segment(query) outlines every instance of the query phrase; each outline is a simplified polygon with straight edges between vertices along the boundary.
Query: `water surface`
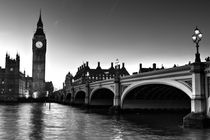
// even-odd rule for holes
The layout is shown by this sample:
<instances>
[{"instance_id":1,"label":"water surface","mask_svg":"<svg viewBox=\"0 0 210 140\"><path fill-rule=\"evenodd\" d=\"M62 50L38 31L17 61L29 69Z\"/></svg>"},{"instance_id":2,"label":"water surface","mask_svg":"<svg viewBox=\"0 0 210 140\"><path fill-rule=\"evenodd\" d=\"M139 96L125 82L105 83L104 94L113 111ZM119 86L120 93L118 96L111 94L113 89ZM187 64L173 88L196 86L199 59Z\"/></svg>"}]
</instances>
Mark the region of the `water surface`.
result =
<instances>
[{"instance_id":1,"label":"water surface","mask_svg":"<svg viewBox=\"0 0 210 140\"><path fill-rule=\"evenodd\" d=\"M117 116L107 115L95 113L80 109L62 105L52 103L49 110L49 104L34 103L32 104L20 104L4 105L0 105L0 140L24 140L28 139L35 140L65 140L69 139L74 140L140 140L185 140L210 140L210 129L199 130L193 129L186 129L182 128L182 117L186 114L170 113L148 113L132 115L125 115Z\"/></svg>"}]
</instances>

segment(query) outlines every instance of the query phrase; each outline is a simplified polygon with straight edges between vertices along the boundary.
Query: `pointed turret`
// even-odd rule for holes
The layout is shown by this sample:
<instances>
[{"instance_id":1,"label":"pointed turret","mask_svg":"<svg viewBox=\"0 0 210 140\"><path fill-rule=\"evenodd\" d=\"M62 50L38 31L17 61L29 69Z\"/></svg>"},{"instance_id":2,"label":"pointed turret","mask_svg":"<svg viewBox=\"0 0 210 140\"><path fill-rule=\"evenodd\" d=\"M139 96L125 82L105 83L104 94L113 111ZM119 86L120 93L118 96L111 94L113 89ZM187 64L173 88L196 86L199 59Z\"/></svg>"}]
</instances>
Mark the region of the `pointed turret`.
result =
<instances>
[{"instance_id":1,"label":"pointed turret","mask_svg":"<svg viewBox=\"0 0 210 140\"><path fill-rule=\"evenodd\" d=\"M43 24L41 14L41 9L40 12L39 19L37 23L37 28L35 34L36 35L44 35L45 36L43 29Z\"/></svg>"},{"instance_id":2,"label":"pointed turret","mask_svg":"<svg viewBox=\"0 0 210 140\"><path fill-rule=\"evenodd\" d=\"M41 16L41 11L40 9L40 14L39 19L37 24L37 28L43 28L43 24Z\"/></svg>"}]
</instances>

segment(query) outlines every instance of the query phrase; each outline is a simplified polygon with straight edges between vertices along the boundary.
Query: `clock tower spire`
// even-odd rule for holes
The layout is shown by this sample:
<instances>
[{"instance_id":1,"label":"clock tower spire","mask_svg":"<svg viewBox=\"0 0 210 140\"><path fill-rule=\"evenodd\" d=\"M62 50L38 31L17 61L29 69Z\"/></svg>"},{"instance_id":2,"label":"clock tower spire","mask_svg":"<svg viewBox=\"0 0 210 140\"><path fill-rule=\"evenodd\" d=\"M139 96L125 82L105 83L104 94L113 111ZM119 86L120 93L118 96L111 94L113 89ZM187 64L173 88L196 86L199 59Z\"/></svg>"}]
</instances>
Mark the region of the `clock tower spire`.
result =
<instances>
[{"instance_id":1,"label":"clock tower spire","mask_svg":"<svg viewBox=\"0 0 210 140\"><path fill-rule=\"evenodd\" d=\"M36 97L45 97L45 66L46 52L46 48L47 44L46 37L44 32L42 19L41 14L41 9L40 12L39 18L37 23L37 27L32 40L33 61L32 64L33 64L32 69L33 87L33 96Z\"/></svg>"},{"instance_id":2,"label":"clock tower spire","mask_svg":"<svg viewBox=\"0 0 210 140\"><path fill-rule=\"evenodd\" d=\"M34 35L34 36L37 35L41 35L45 37L45 33L44 32L42 19L41 15L41 11L40 9L39 21L38 19L36 31Z\"/></svg>"},{"instance_id":3,"label":"clock tower spire","mask_svg":"<svg viewBox=\"0 0 210 140\"><path fill-rule=\"evenodd\" d=\"M39 19L37 23L37 28L43 28L43 24L41 16L41 11L40 9L40 14Z\"/></svg>"}]
</instances>

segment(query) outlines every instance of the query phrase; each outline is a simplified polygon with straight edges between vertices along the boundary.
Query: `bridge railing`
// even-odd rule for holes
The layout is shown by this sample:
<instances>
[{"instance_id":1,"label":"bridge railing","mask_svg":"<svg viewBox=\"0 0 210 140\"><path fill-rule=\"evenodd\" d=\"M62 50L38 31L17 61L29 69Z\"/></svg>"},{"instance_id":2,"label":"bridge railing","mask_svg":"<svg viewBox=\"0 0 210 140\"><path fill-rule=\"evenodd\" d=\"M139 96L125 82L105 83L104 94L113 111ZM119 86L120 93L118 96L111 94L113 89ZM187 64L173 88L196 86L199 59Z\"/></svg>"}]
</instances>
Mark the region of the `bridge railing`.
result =
<instances>
[{"instance_id":1,"label":"bridge railing","mask_svg":"<svg viewBox=\"0 0 210 140\"><path fill-rule=\"evenodd\" d=\"M89 77L85 76L81 77L75 80L72 84L74 86L83 84L88 83L92 83L96 82L101 81L113 80L115 76L113 75L103 74L105 75L91 76L87 76Z\"/></svg>"},{"instance_id":2,"label":"bridge railing","mask_svg":"<svg viewBox=\"0 0 210 140\"><path fill-rule=\"evenodd\" d=\"M125 76L120 76L120 79L123 80L134 78L150 76L157 75L165 74L170 73L186 71L186 73L189 73L190 75L191 65L185 65L183 66L170 68L166 69L162 69L146 72L136 74ZM81 85L84 84L88 83L92 85L94 85L100 83L105 83L103 84L113 82L114 78L112 77L106 76L108 77L104 76L102 77L104 78L98 78L86 77L82 77L78 79L73 82L73 86Z\"/></svg>"},{"instance_id":3,"label":"bridge railing","mask_svg":"<svg viewBox=\"0 0 210 140\"><path fill-rule=\"evenodd\" d=\"M185 71L190 72L191 68L191 66L189 65L185 65L183 66L177 67L165 69L156 70L152 71L146 72L135 74L129 76L125 76L120 79L124 80L132 78L143 77L155 75L165 74L169 73L178 72Z\"/></svg>"}]
</instances>

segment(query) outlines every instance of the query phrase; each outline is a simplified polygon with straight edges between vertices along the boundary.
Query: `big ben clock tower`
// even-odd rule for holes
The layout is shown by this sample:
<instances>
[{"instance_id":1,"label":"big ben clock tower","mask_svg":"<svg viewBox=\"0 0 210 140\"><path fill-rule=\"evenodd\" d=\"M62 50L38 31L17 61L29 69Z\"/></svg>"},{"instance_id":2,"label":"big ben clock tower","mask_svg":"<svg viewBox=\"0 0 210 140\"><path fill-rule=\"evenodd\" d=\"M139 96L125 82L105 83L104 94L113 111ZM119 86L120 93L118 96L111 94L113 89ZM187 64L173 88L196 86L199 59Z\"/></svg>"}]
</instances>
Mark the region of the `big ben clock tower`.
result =
<instances>
[{"instance_id":1,"label":"big ben clock tower","mask_svg":"<svg viewBox=\"0 0 210 140\"><path fill-rule=\"evenodd\" d=\"M41 12L40 11L40 16L37 24L37 28L35 33L34 34L32 41L33 59L32 73L33 83L33 96L38 97L44 97L45 95L45 67L46 49L46 44L47 46L46 38L45 34L43 30L43 24L41 16Z\"/></svg>"}]
</instances>

